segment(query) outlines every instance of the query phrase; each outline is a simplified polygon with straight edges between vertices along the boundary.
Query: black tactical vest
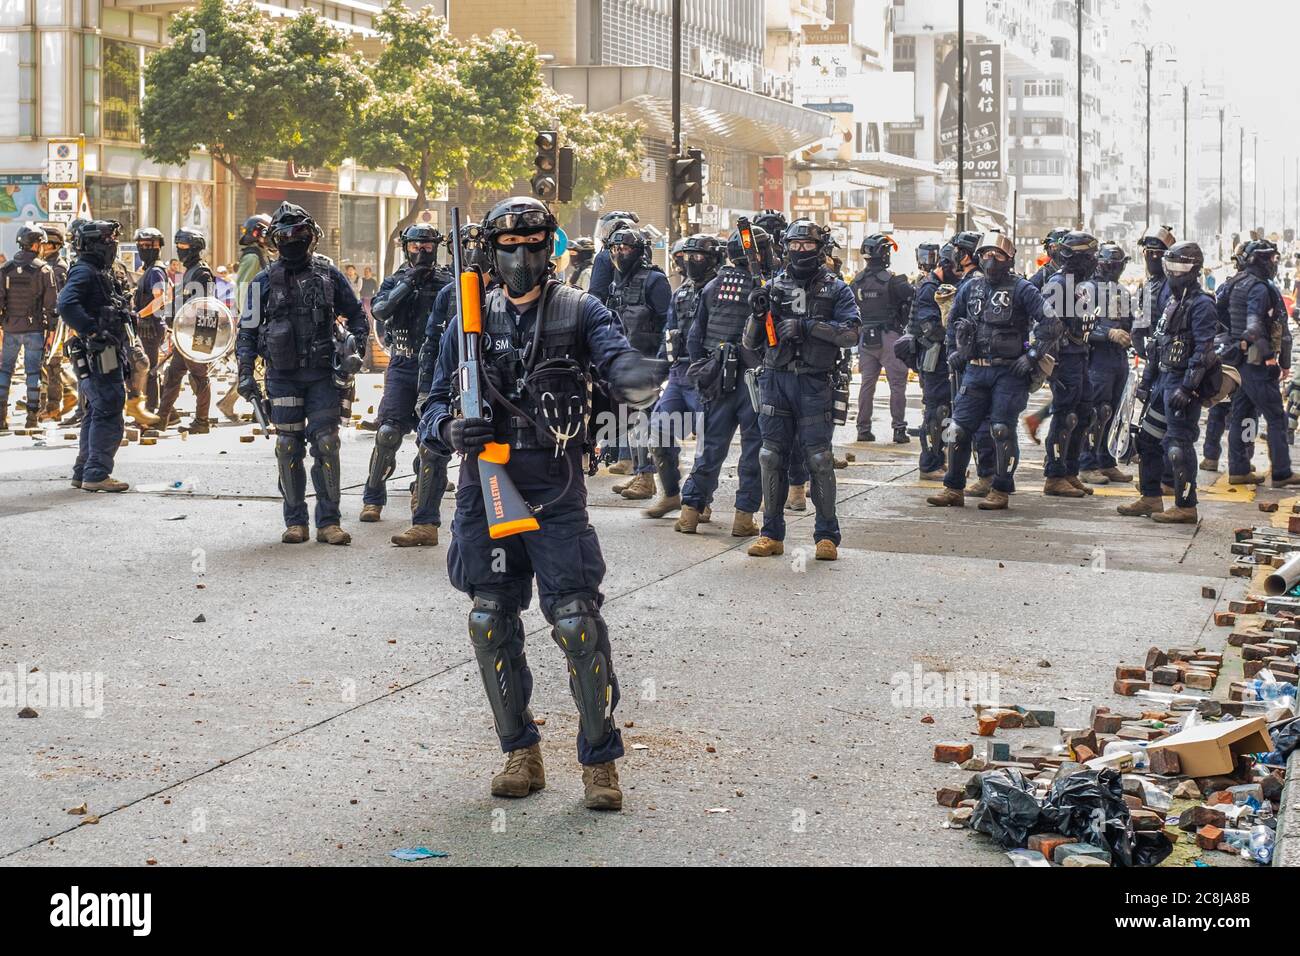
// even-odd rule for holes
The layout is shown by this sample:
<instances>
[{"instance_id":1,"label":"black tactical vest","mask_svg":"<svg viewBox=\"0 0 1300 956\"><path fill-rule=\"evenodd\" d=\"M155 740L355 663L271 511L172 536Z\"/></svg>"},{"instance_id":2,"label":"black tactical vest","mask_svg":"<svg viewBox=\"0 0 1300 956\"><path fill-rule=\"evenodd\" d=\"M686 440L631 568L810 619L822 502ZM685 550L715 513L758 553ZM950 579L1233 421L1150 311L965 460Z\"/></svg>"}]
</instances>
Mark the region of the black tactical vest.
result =
<instances>
[{"instance_id":1,"label":"black tactical vest","mask_svg":"<svg viewBox=\"0 0 1300 956\"><path fill-rule=\"evenodd\" d=\"M968 318L976 323L973 357L1008 363L1025 354L1029 328L1028 318L1015 309L1014 296L1019 279L1011 274L996 286L982 274L972 280L972 286L966 300Z\"/></svg>"},{"instance_id":2,"label":"black tactical vest","mask_svg":"<svg viewBox=\"0 0 1300 956\"><path fill-rule=\"evenodd\" d=\"M680 341L684 344L694 324L698 310L703 288L707 281L698 285L690 279L686 279L673 294L673 312L680 337Z\"/></svg>"},{"instance_id":3,"label":"black tactical vest","mask_svg":"<svg viewBox=\"0 0 1300 956\"><path fill-rule=\"evenodd\" d=\"M813 322L833 323L838 277L823 267L805 283L797 279L787 270L780 273L770 285L773 321L778 324L785 318L797 318ZM839 349L832 343L806 337L794 345L779 342L776 348L766 348L763 360L764 367L788 369L803 372L826 372L833 368L839 357Z\"/></svg>"},{"instance_id":4,"label":"black tactical vest","mask_svg":"<svg viewBox=\"0 0 1300 956\"><path fill-rule=\"evenodd\" d=\"M1087 282L1070 282L1066 273L1059 272L1043 286L1044 299L1053 300L1060 294L1061 319L1066 332L1060 348L1063 353L1086 351L1088 339L1096 320L1091 291Z\"/></svg>"},{"instance_id":5,"label":"black tactical vest","mask_svg":"<svg viewBox=\"0 0 1300 956\"><path fill-rule=\"evenodd\" d=\"M567 413L576 397L584 424L570 442L580 448L586 437L587 387L589 358L581 324L586 292L552 279L544 288L540 309L533 322L522 334L509 308L504 289L497 288L487 292L482 341L484 361L494 369L493 381L512 383L504 397L516 408L503 407L494 396L486 396L492 405L494 421L509 423L505 433L498 425L498 436L520 449L554 448L555 442L544 427L543 393L548 407Z\"/></svg>"},{"instance_id":6,"label":"black tactical vest","mask_svg":"<svg viewBox=\"0 0 1300 956\"><path fill-rule=\"evenodd\" d=\"M282 260L276 260L267 268L268 291L260 328L259 352L271 368L283 371L298 368L327 368L332 366L334 348L333 337L335 288L328 261L322 257L313 256L307 269L290 274Z\"/></svg>"},{"instance_id":7,"label":"black tactical vest","mask_svg":"<svg viewBox=\"0 0 1300 956\"><path fill-rule=\"evenodd\" d=\"M167 274L164 268L156 263L146 268L137 281L134 292L133 302L137 314L154 301L153 289L160 287L165 295L167 291ZM155 315L151 317L155 319L159 317Z\"/></svg>"},{"instance_id":8,"label":"black tactical vest","mask_svg":"<svg viewBox=\"0 0 1300 956\"><path fill-rule=\"evenodd\" d=\"M646 298L646 286L651 275L659 270L655 267L642 267L626 279L616 270L606 303L607 307L618 316L631 345L644 355L653 356L657 354L663 335L663 322L653 313Z\"/></svg>"},{"instance_id":9,"label":"black tactical vest","mask_svg":"<svg viewBox=\"0 0 1300 956\"><path fill-rule=\"evenodd\" d=\"M707 300L708 313L707 324L703 336L703 344L706 352L711 352L724 342L739 343L745 327L752 313L748 301L749 294L755 286L747 269L728 264L720 270Z\"/></svg>"},{"instance_id":10,"label":"black tactical vest","mask_svg":"<svg viewBox=\"0 0 1300 956\"><path fill-rule=\"evenodd\" d=\"M1239 340L1245 338L1250 296L1258 284L1267 281L1249 272L1243 272L1234 277L1234 281L1228 299L1229 326L1233 338ZM1272 309L1273 302L1270 294L1270 312L1260 317L1266 321L1275 318Z\"/></svg>"},{"instance_id":11,"label":"black tactical vest","mask_svg":"<svg viewBox=\"0 0 1300 956\"><path fill-rule=\"evenodd\" d=\"M446 268L439 267L429 273L425 281L417 285L398 306L385 322L384 329L391 343L389 347L391 355L398 357L410 357L417 356L424 341L428 318L433 309L438 293L451 282L451 274ZM401 272L409 271L409 267L404 267Z\"/></svg>"},{"instance_id":12,"label":"black tactical vest","mask_svg":"<svg viewBox=\"0 0 1300 956\"><path fill-rule=\"evenodd\" d=\"M1194 291L1180 298L1171 295L1161 316L1155 326L1155 355L1161 369L1167 371L1182 371L1187 369L1195 343L1193 331L1188 316L1195 297L1206 293Z\"/></svg>"},{"instance_id":13,"label":"black tactical vest","mask_svg":"<svg viewBox=\"0 0 1300 956\"><path fill-rule=\"evenodd\" d=\"M0 279L5 289L5 312L2 323L6 330L16 334L43 330L42 299L44 262L38 258L23 256L12 259L0 266Z\"/></svg>"},{"instance_id":14,"label":"black tactical vest","mask_svg":"<svg viewBox=\"0 0 1300 956\"><path fill-rule=\"evenodd\" d=\"M860 310L862 325L892 327L898 319L898 306L892 302L889 290L892 274L884 268L861 272L854 280L852 288Z\"/></svg>"}]
</instances>

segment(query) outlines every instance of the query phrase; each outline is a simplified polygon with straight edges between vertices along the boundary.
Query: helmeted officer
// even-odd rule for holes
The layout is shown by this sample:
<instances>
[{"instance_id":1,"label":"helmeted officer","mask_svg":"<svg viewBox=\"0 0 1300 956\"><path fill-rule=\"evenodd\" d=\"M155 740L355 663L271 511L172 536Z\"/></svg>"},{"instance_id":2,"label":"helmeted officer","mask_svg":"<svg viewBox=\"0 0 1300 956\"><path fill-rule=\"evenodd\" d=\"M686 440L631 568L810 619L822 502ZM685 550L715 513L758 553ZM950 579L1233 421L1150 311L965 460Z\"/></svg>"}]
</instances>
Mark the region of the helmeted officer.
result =
<instances>
[{"instance_id":1,"label":"helmeted officer","mask_svg":"<svg viewBox=\"0 0 1300 956\"><path fill-rule=\"evenodd\" d=\"M1079 498L1092 493L1079 477L1081 448L1091 419L1091 394L1088 384L1089 341L1095 320L1095 313L1084 285L1092 276L1096 267L1099 244L1095 236L1079 231L1071 231L1057 241L1056 255L1059 268L1043 285L1042 294L1048 307L1062 320L1064 333L1060 340L1054 369L1050 378L1052 394L1052 419L1047 439L1044 494L1048 496Z\"/></svg>"},{"instance_id":2,"label":"helmeted officer","mask_svg":"<svg viewBox=\"0 0 1300 956\"><path fill-rule=\"evenodd\" d=\"M270 256L267 245L271 217L263 212L246 218L242 225L238 242L239 248L235 280L235 303L242 303L246 300L248 287L256 276L270 264ZM243 421L235 412L235 404L239 397L237 382L215 405L227 419L237 423Z\"/></svg>"},{"instance_id":3,"label":"helmeted officer","mask_svg":"<svg viewBox=\"0 0 1300 956\"><path fill-rule=\"evenodd\" d=\"M1109 448L1108 438L1114 417L1121 404L1129 373L1128 350L1131 345L1132 310L1130 296L1119 281L1129 257L1116 242L1100 244L1094 276L1083 284L1083 300L1093 312L1094 320L1089 336L1088 385L1092 418L1085 429L1083 449L1079 458L1080 476L1083 481L1093 484L1126 483L1132 480L1132 476L1120 470Z\"/></svg>"},{"instance_id":4,"label":"helmeted officer","mask_svg":"<svg viewBox=\"0 0 1300 956\"><path fill-rule=\"evenodd\" d=\"M579 237L572 243L568 272L566 280L569 285L576 287L585 291L589 288L593 263L596 252L595 244L591 237Z\"/></svg>"},{"instance_id":5,"label":"helmeted officer","mask_svg":"<svg viewBox=\"0 0 1300 956\"><path fill-rule=\"evenodd\" d=\"M1231 401L1221 401L1211 406L1207 414L1200 470L1217 473L1219 460L1222 453L1222 440L1227 424L1231 408ZM1246 273L1242 256L1247 244L1238 243L1231 257L1235 271L1214 289L1217 312L1220 344L1230 341L1231 319L1229 309L1232 288Z\"/></svg>"},{"instance_id":6,"label":"helmeted officer","mask_svg":"<svg viewBox=\"0 0 1300 956\"><path fill-rule=\"evenodd\" d=\"M1280 256L1276 245L1265 238L1248 243L1242 254L1244 273L1229 294L1230 343L1236 346L1224 360L1237 367L1242 383L1233 395L1228 420L1229 481L1233 483L1261 482L1253 471L1254 429L1247 430L1246 421L1260 417L1266 422L1273 488L1300 485L1300 476L1292 473L1287 432L1288 424L1279 389L1280 374L1291 367L1290 338L1286 305L1275 283Z\"/></svg>"},{"instance_id":7,"label":"helmeted officer","mask_svg":"<svg viewBox=\"0 0 1300 956\"><path fill-rule=\"evenodd\" d=\"M759 376L761 449L759 454L764 504L762 536L747 549L750 556L763 557L783 554L785 531L784 506L787 498L789 457L801 441L806 454L816 515L814 534L817 560L836 560L840 534L836 510L832 441L834 427L831 375L842 349L851 347L859 338L860 314L852 289L830 272L824 261L830 232L808 219L797 219L785 230L787 265L766 288L775 343L756 313L749 320L742 342L748 349L762 350L762 370Z\"/></svg>"},{"instance_id":8,"label":"helmeted officer","mask_svg":"<svg viewBox=\"0 0 1300 956\"><path fill-rule=\"evenodd\" d=\"M983 510L1005 510L1014 487L1014 472L1020 458L1015 423L1027 404L1031 380L1039 377L1042 358L1053 350L1060 333L1060 321L1044 307L1044 299L1029 281L1013 273L1015 246L1007 236L997 232L985 233L977 251L981 270L957 290L949 317L947 337L950 365L960 373L960 389L954 401L948 469L943 493L926 499L934 506L964 506L964 491L973 435L987 419L995 454L995 471L990 492L978 507Z\"/></svg>"},{"instance_id":9,"label":"helmeted officer","mask_svg":"<svg viewBox=\"0 0 1300 956\"><path fill-rule=\"evenodd\" d=\"M448 272L450 281L439 290L426 320L424 337L419 356L419 377L417 389L417 416L422 415L435 374L443 336L449 326L454 324L455 312L455 280ZM463 264L465 268L475 268L481 271L485 280L486 292L500 284L491 270L483 226L475 221L461 225L461 237ZM448 491L453 490L452 483L448 482Z\"/></svg>"},{"instance_id":10,"label":"helmeted officer","mask_svg":"<svg viewBox=\"0 0 1300 956\"><path fill-rule=\"evenodd\" d=\"M1148 341L1148 359L1137 396L1146 402L1142 425L1138 434L1140 499L1116 508L1122 516L1150 517L1160 523L1196 523L1197 517L1195 450L1202 397L1210 388L1209 378L1220 362L1215 347L1217 316L1213 298L1201 286L1200 277L1204 262L1202 251L1195 242L1174 243L1161 257L1169 294L1165 309ZM1173 480L1175 508L1164 510L1162 494L1162 472L1167 464Z\"/></svg>"},{"instance_id":11,"label":"helmeted officer","mask_svg":"<svg viewBox=\"0 0 1300 956\"><path fill-rule=\"evenodd\" d=\"M56 333L52 336L48 336L42 368L42 383L44 394L42 417L48 420L57 420L77 405L76 377L66 370L62 348L49 347L53 338L57 338L57 326L60 322L56 315ZM41 224L47 238L41 248L40 255L53 270L56 291L61 291L66 282L68 274L68 263L62 255L66 242L65 226L61 223L48 222Z\"/></svg>"},{"instance_id":12,"label":"helmeted officer","mask_svg":"<svg viewBox=\"0 0 1300 956\"><path fill-rule=\"evenodd\" d=\"M659 354L672 295L672 289L663 271L650 261L649 239L638 228L623 228L613 232L609 239L609 250L615 273L604 303L619 320L630 343L646 357L655 357ZM610 474L632 474L631 480L613 489L628 500L645 500L653 497L656 489L648 438L634 423L628 434L620 436L619 462L610 468Z\"/></svg>"},{"instance_id":13,"label":"helmeted officer","mask_svg":"<svg viewBox=\"0 0 1300 956\"><path fill-rule=\"evenodd\" d=\"M653 441L652 457L662 490L660 499L645 511L647 517L660 518L682 507L679 439L696 430L695 424L701 412L699 393L686 377L690 361L687 343L697 318L704 289L717 274L724 257L724 246L715 236L696 234L684 238L682 256L685 279L672 294L660 356L670 362L668 382L655 408L651 423Z\"/></svg>"},{"instance_id":14,"label":"helmeted officer","mask_svg":"<svg viewBox=\"0 0 1300 956\"><path fill-rule=\"evenodd\" d=\"M765 232L769 239L770 256L775 262L779 263L783 261L785 256L784 236L789 224L785 215L780 211L773 209L765 209L753 218L752 224ZM775 271L775 267L770 271Z\"/></svg>"},{"instance_id":15,"label":"helmeted officer","mask_svg":"<svg viewBox=\"0 0 1300 956\"><path fill-rule=\"evenodd\" d=\"M861 339L858 345L859 363L862 377L858 401L857 440L861 442L876 441L871 429L876 387L883 367L890 392L890 410L894 443L905 444L909 442L906 423L906 400L907 366L895 356L895 344L905 329L915 293L905 276L889 272L892 251L898 247L891 237L883 234L874 234L863 239L860 247L866 263L850 284L861 314Z\"/></svg>"},{"instance_id":16,"label":"helmeted officer","mask_svg":"<svg viewBox=\"0 0 1300 956\"><path fill-rule=\"evenodd\" d=\"M57 293L54 271L39 255L47 236L42 228L31 223L20 226L17 235L17 253L0 267L0 327L3 331L3 349L0 355L0 429L8 428L8 404L10 385L20 351L23 353L27 395L25 428L36 429L42 404L41 373L47 336L55 329Z\"/></svg>"},{"instance_id":17,"label":"helmeted officer","mask_svg":"<svg viewBox=\"0 0 1300 956\"><path fill-rule=\"evenodd\" d=\"M698 301L695 320L686 336L686 349L690 360L689 378L697 384L703 409L703 424L691 473L683 486L681 512L674 530L694 535L712 501L734 435L740 430L740 452L737 467L738 485L734 501L733 535L746 536L758 533L753 520L763 501L759 460L761 437L757 415L744 380L746 370L757 367L758 355L742 345L742 336L752 315L751 296L764 279L751 275L739 232L733 231L725 247L728 261L704 287ZM754 224L751 231L759 255L772 240L763 228Z\"/></svg>"},{"instance_id":18,"label":"helmeted officer","mask_svg":"<svg viewBox=\"0 0 1300 956\"><path fill-rule=\"evenodd\" d=\"M259 355L266 364L266 395L277 436L275 452L286 528L281 542L295 544L308 540L305 461L308 441L314 461L310 474L316 495L315 516L317 542L348 545L351 536L340 528L340 423L345 386L335 371L341 348L348 359L361 355L369 330L363 309L346 277L323 257L313 255L321 231L303 207L285 201L272 217L269 238L279 257L255 277L243 309L237 343L240 395L250 402L263 402L262 391L254 375L254 361ZM346 323L345 333L335 329L338 317Z\"/></svg>"},{"instance_id":19,"label":"helmeted officer","mask_svg":"<svg viewBox=\"0 0 1300 956\"><path fill-rule=\"evenodd\" d=\"M174 406L187 373L195 396L196 410L188 430L192 434L205 434L209 432L208 418L211 394L208 364L190 361L173 348L171 357L167 361L162 381L158 415L164 428L175 421ZM182 307L190 300L214 295L215 279L204 257L206 238L202 232L194 228L182 227L173 236L174 247L184 269L181 281L174 289L168 324L172 323Z\"/></svg>"},{"instance_id":20,"label":"helmeted officer","mask_svg":"<svg viewBox=\"0 0 1300 956\"><path fill-rule=\"evenodd\" d=\"M599 247L594 256L587 290L603 303L606 301L614 275L614 269L609 247L609 240L613 233L621 229L633 229L640 219L635 212L623 210L604 213L598 221L594 235L595 244Z\"/></svg>"},{"instance_id":21,"label":"helmeted officer","mask_svg":"<svg viewBox=\"0 0 1300 956\"><path fill-rule=\"evenodd\" d=\"M1049 279L1060 270L1059 252L1061 240L1069 234L1071 230L1064 228L1058 228L1050 231L1042 241L1042 245L1047 259L1034 273L1029 280L1037 289L1041 291Z\"/></svg>"},{"instance_id":22,"label":"helmeted officer","mask_svg":"<svg viewBox=\"0 0 1300 956\"><path fill-rule=\"evenodd\" d=\"M617 810L623 805L615 760L623 755L622 738L612 715L620 697L606 624L600 613L605 566L597 536L588 519L583 458L587 437L587 392L593 376L610 384L616 400L642 408L652 404L667 368L630 345L612 314L593 297L553 279L549 260L558 224L548 208L533 197L513 197L494 205L483 221L491 267L503 284L485 295L482 322L482 358L492 419L454 417L452 386L457 377L457 328L446 330L420 431L420 441L464 454L448 566L451 583L473 599L468 630L507 765L491 782L493 795L523 797L546 786L537 727L529 707L533 679L525 656L522 610L530 604L535 576L543 613L567 659L569 683L579 713L578 758L582 765L586 807ZM491 441L510 444L506 473L531 507L541 529L494 539L490 537L480 481L478 452Z\"/></svg>"},{"instance_id":23,"label":"helmeted officer","mask_svg":"<svg viewBox=\"0 0 1300 956\"><path fill-rule=\"evenodd\" d=\"M918 465L921 480L942 480L946 472L943 438L944 423L951 416L951 390L945 340L946 319L937 293L946 286L945 296L949 304L961 277L956 261L958 254L955 246L947 242L941 247L925 250L925 260L918 249L918 264L928 267L916 289L906 334L896 343L896 354L901 350L902 358L917 369L922 391L921 453Z\"/></svg>"},{"instance_id":24,"label":"helmeted officer","mask_svg":"<svg viewBox=\"0 0 1300 956\"><path fill-rule=\"evenodd\" d=\"M170 279L160 259L165 237L155 228L146 226L137 230L133 238L143 267L133 290L133 305L136 315L136 331L144 357L141 367L133 372L137 377L134 390L140 394L128 399L126 409L133 417L140 421L141 415L159 407L162 393L159 354L166 340L167 329L166 319L172 287ZM155 424L162 419L154 417Z\"/></svg>"},{"instance_id":25,"label":"helmeted officer","mask_svg":"<svg viewBox=\"0 0 1300 956\"><path fill-rule=\"evenodd\" d=\"M401 268L384 279L370 306L373 319L384 324L384 343L389 355L382 399L377 414L378 428L364 491L360 521L377 522L388 497L387 483L395 469L397 455L405 434L418 426L419 365L428 322L439 292L451 282L451 273L436 262L443 236L430 223L414 223L401 232L400 242L406 261ZM390 539L398 547L429 546L438 544L439 506L446 486L449 457L422 446L417 448L416 487L410 527Z\"/></svg>"},{"instance_id":26,"label":"helmeted officer","mask_svg":"<svg viewBox=\"0 0 1300 956\"><path fill-rule=\"evenodd\" d=\"M1164 255L1177 241L1170 227L1161 226L1146 230L1138 243L1142 251L1146 273L1141 295L1137 298L1131 336L1134 348L1139 357L1146 358L1145 346L1146 338L1155 322L1163 315L1170 293L1163 264Z\"/></svg>"},{"instance_id":27,"label":"helmeted officer","mask_svg":"<svg viewBox=\"0 0 1300 956\"><path fill-rule=\"evenodd\" d=\"M124 369L127 363L128 326L132 319L128 299L119 295L110 271L117 257L120 224L110 220L82 221L72 230L73 246L78 256L57 299L58 315L77 336L69 348L77 372L84 411L78 455L73 467L72 485L86 491L122 492L129 486L111 477L115 456L124 432L123 408L125 399Z\"/></svg>"}]
</instances>

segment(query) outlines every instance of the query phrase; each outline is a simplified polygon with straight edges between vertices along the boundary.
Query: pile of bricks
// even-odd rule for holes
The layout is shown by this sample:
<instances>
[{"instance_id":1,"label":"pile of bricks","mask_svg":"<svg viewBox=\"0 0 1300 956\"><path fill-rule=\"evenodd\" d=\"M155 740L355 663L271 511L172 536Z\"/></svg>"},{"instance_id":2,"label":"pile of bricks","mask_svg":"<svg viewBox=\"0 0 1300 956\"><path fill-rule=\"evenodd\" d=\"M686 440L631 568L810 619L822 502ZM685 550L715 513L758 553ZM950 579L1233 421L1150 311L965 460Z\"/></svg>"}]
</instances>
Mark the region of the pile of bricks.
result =
<instances>
[{"instance_id":1,"label":"pile of bricks","mask_svg":"<svg viewBox=\"0 0 1300 956\"><path fill-rule=\"evenodd\" d=\"M1214 689L1223 661L1222 653L1207 651L1203 648L1170 648L1166 651L1154 646L1148 651L1143 665L1121 665L1116 668L1113 690L1119 696L1133 696L1156 685L1168 687L1172 693L1179 693L1188 688L1210 692Z\"/></svg>"}]
</instances>

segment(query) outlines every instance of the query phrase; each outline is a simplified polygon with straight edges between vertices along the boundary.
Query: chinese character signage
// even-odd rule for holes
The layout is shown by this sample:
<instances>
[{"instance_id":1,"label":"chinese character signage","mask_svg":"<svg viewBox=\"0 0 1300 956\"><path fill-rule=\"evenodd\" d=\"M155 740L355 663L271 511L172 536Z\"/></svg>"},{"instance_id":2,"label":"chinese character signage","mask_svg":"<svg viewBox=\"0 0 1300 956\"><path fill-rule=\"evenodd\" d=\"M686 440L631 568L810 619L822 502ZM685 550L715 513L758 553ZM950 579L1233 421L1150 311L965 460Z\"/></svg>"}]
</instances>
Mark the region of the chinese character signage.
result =
<instances>
[{"instance_id":1,"label":"chinese character signage","mask_svg":"<svg viewBox=\"0 0 1300 956\"><path fill-rule=\"evenodd\" d=\"M965 63L965 174L968 179L999 182L1003 177L1002 153L1005 91L1003 83L1000 45L967 43ZM948 50L937 61L939 65L936 81L937 155L947 178L956 180L958 110L957 103L958 83L956 43L950 39L943 44Z\"/></svg>"}]
</instances>

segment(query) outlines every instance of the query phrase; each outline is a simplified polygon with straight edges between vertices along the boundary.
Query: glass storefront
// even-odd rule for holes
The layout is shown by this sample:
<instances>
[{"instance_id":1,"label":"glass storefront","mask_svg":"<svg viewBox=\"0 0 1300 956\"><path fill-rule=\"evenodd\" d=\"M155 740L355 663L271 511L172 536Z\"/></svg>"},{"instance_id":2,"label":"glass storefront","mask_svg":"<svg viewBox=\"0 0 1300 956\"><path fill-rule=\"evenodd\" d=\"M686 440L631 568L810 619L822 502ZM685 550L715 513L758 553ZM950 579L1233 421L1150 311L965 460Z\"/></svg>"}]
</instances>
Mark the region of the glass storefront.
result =
<instances>
[{"instance_id":1,"label":"glass storefront","mask_svg":"<svg viewBox=\"0 0 1300 956\"><path fill-rule=\"evenodd\" d=\"M378 236L379 222L379 199L375 197L353 196L341 196L340 201L341 253L340 267L349 264L355 266L359 275L368 265L377 276L378 272L377 251L380 245Z\"/></svg>"},{"instance_id":2,"label":"glass storefront","mask_svg":"<svg viewBox=\"0 0 1300 956\"><path fill-rule=\"evenodd\" d=\"M140 207L139 182L102 176L86 176L86 186L91 212L95 219L117 220L121 225L121 234L129 239L141 225L139 211Z\"/></svg>"}]
</instances>

